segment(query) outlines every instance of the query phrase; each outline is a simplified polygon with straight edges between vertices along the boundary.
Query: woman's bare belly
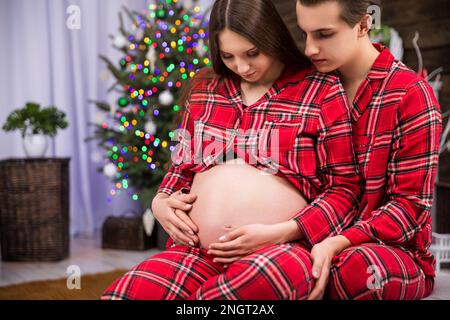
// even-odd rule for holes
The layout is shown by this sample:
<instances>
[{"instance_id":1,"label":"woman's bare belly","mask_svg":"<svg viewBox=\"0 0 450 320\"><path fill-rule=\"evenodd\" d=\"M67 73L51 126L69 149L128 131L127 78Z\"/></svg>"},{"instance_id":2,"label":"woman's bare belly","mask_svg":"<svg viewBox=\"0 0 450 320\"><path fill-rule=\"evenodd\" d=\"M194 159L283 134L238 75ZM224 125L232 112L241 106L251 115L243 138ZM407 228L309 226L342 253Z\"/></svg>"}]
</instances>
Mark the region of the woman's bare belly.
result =
<instances>
[{"instance_id":1,"label":"woman's bare belly","mask_svg":"<svg viewBox=\"0 0 450 320\"><path fill-rule=\"evenodd\" d=\"M301 209L307 204L301 194L285 179L262 171L246 163L242 159L238 158L213 167L207 171L195 174L190 193L198 195L189 214L194 223L199 227L200 247L207 248L212 242L218 242L218 238L233 228L249 224L273 224L289 220Z\"/></svg>"}]
</instances>

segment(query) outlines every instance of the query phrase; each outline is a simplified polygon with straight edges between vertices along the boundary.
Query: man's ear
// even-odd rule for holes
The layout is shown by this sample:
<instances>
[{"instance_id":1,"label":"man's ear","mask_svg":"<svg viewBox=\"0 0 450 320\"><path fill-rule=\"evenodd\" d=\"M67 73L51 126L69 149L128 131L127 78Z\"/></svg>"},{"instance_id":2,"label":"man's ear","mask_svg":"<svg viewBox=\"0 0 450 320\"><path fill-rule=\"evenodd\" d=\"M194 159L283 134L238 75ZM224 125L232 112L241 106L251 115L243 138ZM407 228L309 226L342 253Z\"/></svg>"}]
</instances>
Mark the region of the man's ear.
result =
<instances>
[{"instance_id":1,"label":"man's ear","mask_svg":"<svg viewBox=\"0 0 450 320\"><path fill-rule=\"evenodd\" d=\"M371 15L369 14L365 14L359 23L358 34L361 37L363 37L367 35L370 31L373 23L373 19Z\"/></svg>"}]
</instances>

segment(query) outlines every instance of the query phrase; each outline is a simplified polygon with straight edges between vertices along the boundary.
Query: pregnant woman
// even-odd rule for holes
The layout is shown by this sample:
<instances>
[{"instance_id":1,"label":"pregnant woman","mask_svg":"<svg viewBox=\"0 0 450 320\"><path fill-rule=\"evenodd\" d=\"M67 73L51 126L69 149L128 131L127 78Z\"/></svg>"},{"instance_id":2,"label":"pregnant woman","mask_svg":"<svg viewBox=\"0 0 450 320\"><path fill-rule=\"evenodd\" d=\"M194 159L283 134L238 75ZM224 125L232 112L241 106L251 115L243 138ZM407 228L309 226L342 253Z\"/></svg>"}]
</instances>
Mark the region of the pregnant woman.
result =
<instances>
[{"instance_id":1,"label":"pregnant woman","mask_svg":"<svg viewBox=\"0 0 450 320\"><path fill-rule=\"evenodd\" d=\"M350 116L343 89L337 77L318 73L298 50L286 27L270 0L216 0L211 14L209 35L213 70L203 69L194 79L184 104L185 112L180 128L176 134L179 144L173 154L172 165L161 184L152 204L154 215L170 236L166 250L149 258L118 279L104 293L101 299L302 299L308 296L314 284L311 270L310 247L328 237L337 235L352 222L360 193L359 177L352 145Z\"/></svg>"}]
</instances>

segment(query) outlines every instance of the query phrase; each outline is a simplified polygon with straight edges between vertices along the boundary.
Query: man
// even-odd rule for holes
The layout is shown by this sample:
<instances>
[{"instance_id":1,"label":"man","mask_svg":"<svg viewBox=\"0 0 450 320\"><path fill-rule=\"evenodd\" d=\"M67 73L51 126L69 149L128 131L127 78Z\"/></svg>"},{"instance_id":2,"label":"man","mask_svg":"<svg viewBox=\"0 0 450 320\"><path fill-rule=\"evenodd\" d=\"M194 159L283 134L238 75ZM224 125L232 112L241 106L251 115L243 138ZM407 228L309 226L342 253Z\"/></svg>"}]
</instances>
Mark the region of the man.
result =
<instances>
[{"instance_id":1,"label":"man","mask_svg":"<svg viewBox=\"0 0 450 320\"><path fill-rule=\"evenodd\" d=\"M298 0L296 9L298 25L306 41L305 53L320 72L336 72L341 79L350 104L353 126L353 140L365 186L358 216L353 225L338 236L329 238L314 246L311 253L313 261L313 274L317 281L309 299L322 299L325 293L332 299L421 299L433 292L435 259L428 250L430 245L432 232L431 209L441 127L441 119L438 103L430 86L405 65L394 58L386 47L372 44L368 35L372 21L367 9L372 5L379 5L378 1L362 0Z\"/></svg>"}]
</instances>

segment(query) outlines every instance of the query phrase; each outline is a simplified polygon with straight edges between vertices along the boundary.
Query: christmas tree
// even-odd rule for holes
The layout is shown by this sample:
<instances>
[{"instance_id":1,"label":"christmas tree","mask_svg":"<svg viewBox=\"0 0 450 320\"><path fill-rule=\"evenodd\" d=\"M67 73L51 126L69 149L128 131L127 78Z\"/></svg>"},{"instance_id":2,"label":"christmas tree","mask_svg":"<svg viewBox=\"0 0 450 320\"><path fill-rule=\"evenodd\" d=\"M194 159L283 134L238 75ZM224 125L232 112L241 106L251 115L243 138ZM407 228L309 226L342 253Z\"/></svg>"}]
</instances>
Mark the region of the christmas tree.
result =
<instances>
[{"instance_id":1,"label":"christmas tree","mask_svg":"<svg viewBox=\"0 0 450 320\"><path fill-rule=\"evenodd\" d=\"M195 1L184 1L184 5L177 0L156 0L144 13L132 12L125 8L124 12L132 22L130 32L124 28L123 15L119 12L120 32L117 36L111 36L114 47L124 53L117 66L104 56L100 57L107 65L109 71L116 81L109 90L120 94L116 105L103 102L95 102L96 107L107 116L102 123L90 123L95 127L94 136L86 140L97 140L99 145L105 152L105 165L98 169L115 182L115 186L111 192L113 196L132 186L135 191L131 196L133 200L142 202L145 208L149 208L156 190L170 166L171 153L177 143L171 140L183 107L177 104L182 89L200 68L210 66L207 44L207 21L202 15Z\"/></svg>"}]
</instances>

